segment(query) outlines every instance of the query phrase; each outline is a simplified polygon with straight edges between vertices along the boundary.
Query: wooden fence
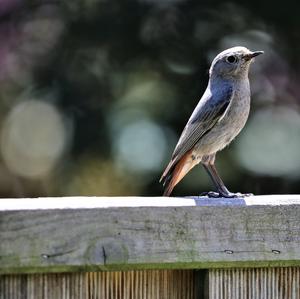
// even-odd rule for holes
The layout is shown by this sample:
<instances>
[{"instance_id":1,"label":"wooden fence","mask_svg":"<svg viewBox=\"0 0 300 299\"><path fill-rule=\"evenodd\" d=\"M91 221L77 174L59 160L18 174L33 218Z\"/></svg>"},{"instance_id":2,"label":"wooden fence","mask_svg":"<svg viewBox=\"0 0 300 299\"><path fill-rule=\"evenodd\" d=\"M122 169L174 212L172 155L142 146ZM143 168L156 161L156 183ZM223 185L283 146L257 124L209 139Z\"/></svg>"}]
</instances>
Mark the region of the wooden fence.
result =
<instances>
[{"instance_id":1,"label":"wooden fence","mask_svg":"<svg viewBox=\"0 0 300 299\"><path fill-rule=\"evenodd\" d=\"M300 195L277 196L273 195L234 199L139 197L81 197L18 199L0 199L0 299L7 299L61 299L85 298L98 299L192 299L196 298L225 299L256 299L300 299L300 229Z\"/></svg>"}]
</instances>

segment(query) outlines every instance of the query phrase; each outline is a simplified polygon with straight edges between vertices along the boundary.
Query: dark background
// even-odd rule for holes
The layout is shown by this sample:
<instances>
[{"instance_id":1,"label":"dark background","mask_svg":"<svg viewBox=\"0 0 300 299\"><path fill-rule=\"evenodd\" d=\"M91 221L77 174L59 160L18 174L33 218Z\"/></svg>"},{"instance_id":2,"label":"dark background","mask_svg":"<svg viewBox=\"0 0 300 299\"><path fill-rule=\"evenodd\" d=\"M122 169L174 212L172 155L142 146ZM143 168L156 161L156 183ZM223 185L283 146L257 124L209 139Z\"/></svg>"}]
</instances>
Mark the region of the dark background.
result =
<instances>
[{"instance_id":1,"label":"dark background","mask_svg":"<svg viewBox=\"0 0 300 299\"><path fill-rule=\"evenodd\" d=\"M299 77L300 51L300 22L298 5L292 2L240 1L126 1L85 0L79 1L39 1L1 0L0 5L0 112L1 116L0 137L0 197L91 195L162 195L162 186L157 182L168 161L183 127L206 87L210 62L218 52L233 46L245 46L252 50L264 50L265 54L256 59L251 68L250 77L252 100L250 117L243 131L232 144L217 156L217 166L227 186L231 191L250 192L257 194L300 192L300 119L299 115L300 93ZM197 167L174 189L174 195L195 195L213 188L202 167Z\"/></svg>"}]
</instances>

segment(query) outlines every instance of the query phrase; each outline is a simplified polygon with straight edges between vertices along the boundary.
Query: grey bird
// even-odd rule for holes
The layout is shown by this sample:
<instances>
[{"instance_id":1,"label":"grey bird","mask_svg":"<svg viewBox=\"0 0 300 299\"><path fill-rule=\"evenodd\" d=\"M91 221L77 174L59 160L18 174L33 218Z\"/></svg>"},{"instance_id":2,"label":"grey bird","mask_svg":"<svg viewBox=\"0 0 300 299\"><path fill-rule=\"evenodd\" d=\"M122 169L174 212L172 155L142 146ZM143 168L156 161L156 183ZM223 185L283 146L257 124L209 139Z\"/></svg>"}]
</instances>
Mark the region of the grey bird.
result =
<instances>
[{"instance_id":1,"label":"grey bird","mask_svg":"<svg viewBox=\"0 0 300 299\"><path fill-rule=\"evenodd\" d=\"M181 135L172 155L171 160L162 175L160 180L163 184L165 189L164 196L169 196L177 183L196 165L201 163L209 175L218 192L206 192L207 195L213 197L233 197L242 196L242 194L228 191L217 171L214 164L216 153L225 147L237 136L244 126L248 118L250 107L250 88L248 76L249 68L253 58L263 53L263 51L257 51L253 52L244 47L239 46L227 49L216 56L212 62L209 72L209 80L208 85L203 95L188 121Z\"/></svg>"}]
</instances>

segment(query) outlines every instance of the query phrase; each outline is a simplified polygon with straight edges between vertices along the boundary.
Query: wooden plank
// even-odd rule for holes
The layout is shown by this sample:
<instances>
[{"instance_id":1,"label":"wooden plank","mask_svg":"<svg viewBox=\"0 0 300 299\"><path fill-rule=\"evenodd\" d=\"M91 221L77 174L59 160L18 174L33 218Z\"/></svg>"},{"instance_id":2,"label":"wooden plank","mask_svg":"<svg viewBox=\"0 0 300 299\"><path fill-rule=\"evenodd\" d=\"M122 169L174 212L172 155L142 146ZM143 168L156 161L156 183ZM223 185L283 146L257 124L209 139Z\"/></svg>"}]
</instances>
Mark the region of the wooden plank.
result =
<instances>
[{"instance_id":1,"label":"wooden plank","mask_svg":"<svg viewBox=\"0 0 300 299\"><path fill-rule=\"evenodd\" d=\"M201 294L197 291L199 281L195 280L196 275L195 271L189 270L162 270L158 271L152 270L141 270L143 271L112 272L96 272L74 273L44 274L0 275L0 299L26 299L32 298L55 299L71 299L75 298L104 299L190 299L202 298Z\"/></svg>"},{"instance_id":2,"label":"wooden plank","mask_svg":"<svg viewBox=\"0 0 300 299\"><path fill-rule=\"evenodd\" d=\"M76 198L0 199L0 273L21 273L111 270L209 268L274 266L283 266L300 265L300 195L288 195L284 196L260 196L243 199L169 198ZM164 206L172 201L178 206Z\"/></svg>"},{"instance_id":3,"label":"wooden plank","mask_svg":"<svg viewBox=\"0 0 300 299\"><path fill-rule=\"evenodd\" d=\"M181 198L169 197L63 197L19 198L0 198L0 211L16 210L40 210L63 209L89 209L102 208L125 207L172 207L195 206L222 206L227 205L231 206L272 205L300 205L300 195L262 195L260 196L253 196L242 198L217 198L215 199L204 197L193 196Z\"/></svg>"},{"instance_id":4,"label":"wooden plank","mask_svg":"<svg viewBox=\"0 0 300 299\"><path fill-rule=\"evenodd\" d=\"M209 270L209 299L222 299L226 298L235 299L246 299L250 298L271 299L296 299L300 298L300 268L296 267L290 267L286 268L269 268L247 269L213 269Z\"/></svg>"}]
</instances>

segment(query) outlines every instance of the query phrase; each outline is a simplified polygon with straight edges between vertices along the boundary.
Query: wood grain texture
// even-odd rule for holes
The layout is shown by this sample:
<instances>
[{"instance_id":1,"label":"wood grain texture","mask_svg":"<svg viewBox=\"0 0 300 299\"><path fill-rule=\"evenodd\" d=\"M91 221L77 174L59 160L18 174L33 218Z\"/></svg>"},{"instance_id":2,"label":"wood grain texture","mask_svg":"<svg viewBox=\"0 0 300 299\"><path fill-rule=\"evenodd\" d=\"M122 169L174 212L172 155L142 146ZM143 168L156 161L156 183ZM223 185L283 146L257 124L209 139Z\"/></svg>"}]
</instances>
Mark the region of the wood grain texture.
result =
<instances>
[{"instance_id":1,"label":"wood grain texture","mask_svg":"<svg viewBox=\"0 0 300 299\"><path fill-rule=\"evenodd\" d=\"M111 272L66 273L51 274L5 275L0 276L0 299L101 299L195 299L200 297L196 287L195 271L189 270L145 270L143 271Z\"/></svg>"},{"instance_id":2,"label":"wood grain texture","mask_svg":"<svg viewBox=\"0 0 300 299\"><path fill-rule=\"evenodd\" d=\"M296 267L290 267L288 268L270 268L248 269L215 269L209 270L209 299L288 299L300 299L300 268Z\"/></svg>"},{"instance_id":3,"label":"wood grain texture","mask_svg":"<svg viewBox=\"0 0 300 299\"><path fill-rule=\"evenodd\" d=\"M133 207L116 207L116 201L125 202L127 198L114 198L114 207L109 207L105 198L105 204L101 207L101 198L93 198L93 209L89 206L84 209L84 198L75 198L72 209L66 205L63 198L61 207L57 198L56 204L47 209L45 205L51 205L51 199L26 199L30 207L22 208L21 199L14 200L14 207L7 208L4 203L0 204L0 273L74 272L79 271L152 269L216 268L237 267L282 266L300 265L300 196L283 196L281 205L279 196L270 196L231 200L199 198L195 199L178 199L177 203L182 202L183 206L151 206L150 198L147 204L139 208L135 198ZM98 207L94 207L95 201L99 201ZM187 201L192 205L183 205ZM268 204L261 204L265 200ZM171 202L173 198L167 198ZM21 203L19 209L17 203Z\"/></svg>"}]
</instances>

